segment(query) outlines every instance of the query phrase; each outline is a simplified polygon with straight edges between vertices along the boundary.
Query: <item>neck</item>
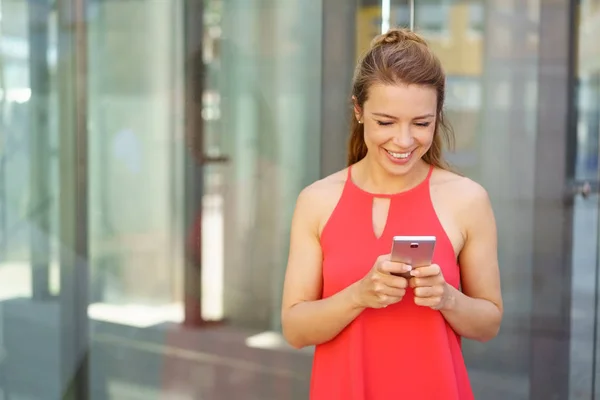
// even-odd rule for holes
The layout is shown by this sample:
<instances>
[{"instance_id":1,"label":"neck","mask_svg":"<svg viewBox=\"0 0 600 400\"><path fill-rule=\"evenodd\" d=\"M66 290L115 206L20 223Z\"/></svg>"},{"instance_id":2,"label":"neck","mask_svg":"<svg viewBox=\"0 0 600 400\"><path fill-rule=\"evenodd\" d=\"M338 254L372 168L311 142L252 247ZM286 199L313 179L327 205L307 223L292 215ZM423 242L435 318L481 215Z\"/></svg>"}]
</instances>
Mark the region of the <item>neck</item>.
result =
<instances>
[{"instance_id":1,"label":"neck","mask_svg":"<svg viewBox=\"0 0 600 400\"><path fill-rule=\"evenodd\" d=\"M427 176L430 166L424 160L419 160L406 174L400 175L395 175L391 174L384 169L376 162L369 159L368 154L364 159L357 163L354 168L356 184L360 186L363 190L374 193L385 194L394 194L409 190L421 183Z\"/></svg>"}]
</instances>

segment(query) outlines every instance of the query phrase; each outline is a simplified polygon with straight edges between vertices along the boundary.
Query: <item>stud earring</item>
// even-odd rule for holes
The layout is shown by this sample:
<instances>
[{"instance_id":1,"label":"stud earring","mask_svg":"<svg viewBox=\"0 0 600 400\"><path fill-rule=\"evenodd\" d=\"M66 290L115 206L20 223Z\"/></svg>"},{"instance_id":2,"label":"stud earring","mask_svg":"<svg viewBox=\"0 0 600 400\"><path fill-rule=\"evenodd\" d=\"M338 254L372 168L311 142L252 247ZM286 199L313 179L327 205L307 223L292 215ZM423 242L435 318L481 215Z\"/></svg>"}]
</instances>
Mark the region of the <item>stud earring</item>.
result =
<instances>
[{"instance_id":1,"label":"stud earring","mask_svg":"<svg viewBox=\"0 0 600 400\"><path fill-rule=\"evenodd\" d=\"M361 120L358 121L359 124L363 124L363 121Z\"/></svg>"}]
</instances>

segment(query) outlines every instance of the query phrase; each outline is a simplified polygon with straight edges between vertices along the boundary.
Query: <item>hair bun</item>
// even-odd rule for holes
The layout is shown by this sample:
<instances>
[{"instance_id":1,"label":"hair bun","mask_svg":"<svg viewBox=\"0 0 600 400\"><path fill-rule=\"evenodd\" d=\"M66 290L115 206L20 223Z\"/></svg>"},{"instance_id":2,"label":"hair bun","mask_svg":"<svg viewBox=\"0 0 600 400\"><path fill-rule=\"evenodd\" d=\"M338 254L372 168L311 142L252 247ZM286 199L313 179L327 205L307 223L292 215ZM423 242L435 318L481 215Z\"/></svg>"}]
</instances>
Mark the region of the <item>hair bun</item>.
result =
<instances>
[{"instance_id":1,"label":"hair bun","mask_svg":"<svg viewBox=\"0 0 600 400\"><path fill-rule=\"evenodd\" d=\"M390 44L390 45L402 43L407 41L411 41L417 43L427 46L426 41L422 37L415 33L407 29L399 28L392 28L385 33L379 35L374 38L371 44L371 48Z\"/></svg>"}]
</instances>

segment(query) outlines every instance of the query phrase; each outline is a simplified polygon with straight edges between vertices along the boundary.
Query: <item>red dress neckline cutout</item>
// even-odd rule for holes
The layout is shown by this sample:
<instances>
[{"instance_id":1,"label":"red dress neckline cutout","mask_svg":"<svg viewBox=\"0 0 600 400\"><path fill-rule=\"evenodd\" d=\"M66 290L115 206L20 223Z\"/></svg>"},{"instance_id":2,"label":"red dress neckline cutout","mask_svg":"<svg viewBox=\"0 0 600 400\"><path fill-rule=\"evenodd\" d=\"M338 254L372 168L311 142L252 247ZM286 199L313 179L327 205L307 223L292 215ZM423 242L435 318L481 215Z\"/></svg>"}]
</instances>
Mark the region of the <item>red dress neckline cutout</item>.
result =
<instances>
[{"instance_id":1,"label":"red dress neckline cutout","mask_svg":"<svg viewBox=\"0 0 600 400\"><path fill-rule=\"evenodd\" d=\"M359 191L366 195L379 198L390 198L409 194L413 191L418 190L422 190L424 186L428 186L432 174L434 169L434 165L430 165L428 172L424 180L423 180L413 187L404 191L399 192L390 194L380 193L373 193L365 190L360 187L353 181L352 174L352 165L347 168L347 177L346 184Z\"/></svg>"}]
</instances>

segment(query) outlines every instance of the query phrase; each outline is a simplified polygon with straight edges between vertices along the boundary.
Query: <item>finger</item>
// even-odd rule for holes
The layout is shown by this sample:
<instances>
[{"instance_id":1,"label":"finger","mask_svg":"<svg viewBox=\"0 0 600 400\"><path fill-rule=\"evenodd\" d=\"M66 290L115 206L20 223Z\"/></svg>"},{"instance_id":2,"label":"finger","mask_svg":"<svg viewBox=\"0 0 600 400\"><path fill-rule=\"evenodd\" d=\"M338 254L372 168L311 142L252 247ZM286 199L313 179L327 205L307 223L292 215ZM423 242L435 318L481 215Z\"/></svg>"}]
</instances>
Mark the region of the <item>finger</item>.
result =
<instances>
[{"instance_id":1,"label":"finger","mask_svg":"<svg viewBox=\"0 0 600 400\"><path fill-rule=\"evenodd\" d=\"M410 273L412 276L417 277L426 277L435 276L441 274L441 270L439 266L436 264L432 264L432 265L414 268Z\"/></svg>"},{"instance_id":2,"label":"finger","mask_svg":"<svg viewBox=\"0 0 600 400\"><path fill-rule=\"evenodd\" d=\"M386 295L384 296L380 296L379 300L379 304L383 307L385 307L389 305L397 303L402 300L403 296L390 296Z\"/></svg>"},{"instance_id":3,"label":"finger","mask_svg":"<svg viewBox=\"0 0 600 400\"><path fill-rule=\"evenodd\" d=\"M387 286L393 288L397 288L404 289L408 286L408 282L406 278L398 276L392 275L386 275L382 278L381 282Z\"/></svg>"},{"instance_id":4,"label":"finger","mask_svg":"<svg viewBox=\"0 0 600 400\"><path fill-rule=\"evenodd\" d=\"M388 296L387 305L389 305L397 303L401 301L403 297L403 295L401 296Z\"/></svg>"},{"instance_id":5,"label":"finger","mask_svg":"<svg viewBox=\"0 0 600 400\"><path fill-rule=\"evenodd\" d=\"M429 307L434 308L438 306L441 300L439 297L415 297L414 300L415 304L419 306Z\"/></svg>"},{"instance_id":6,"label":"finger","mask_svg":"<svg viewBox=\"0 0 600 400\"><path fill-rule=\"evenodd\" d=\"M392 297L402 299L400 298L404 297L406 291L405 289L395 288L388 288L385 293L388 297Z\"/></svg>"},{"instance_id":7,"label":"finger","mask_svg":"<svg viewBox=\"0 0 600 400\"><path fill-rule=\"evenodd\" d=\"M403 297L405 293L406 290L403 288L392 287L382 284L378 284L375 289L375 293L380 297L384 296Z\"/></svg>"},{"instance_id":8,"label":"finger","mask_svg":"<svg viewBox=\"0 0 600 400\"><path fill-rule=\"evenodd\" d=\"M414 291L415 296L424 298L431 297L439 297L443 294L441 289L436 286L437 287L417 287Z\"/></svg>"},{"instance_id":9,"label":"finger","mask_svg":"<svg viewBox=\"0 0 600 400\"><path fill-rule=\"evenodd\" d=\"M422 287L426 287L435 286L439 284L440 282L439 276L433 276L435 277L431 277L419 278L415 277L411 278L411 283L413 288Z\"/></svg>"},{"instance_id":10,"label":"finger","mask_svg":"<svg viewBox=\"0 0 600 400\"><path fill-rule=\"evenodd\" d=\"M385 255L380 255L377 259L377 261L381 262L388 261L391 259L391 254L383 254Z\"/></svg>"},{"instance_id":11,"label":"finger","mask_svg":"<svg viewBox=\"0 0 600 400\"><path fill-rule=\"evenodd\" d=\"M402 263L390 261L389 260L387 261L382 261L379 265L379 269L381 272L390 273L404 273L408 272L412 270L412 266Z\"/></svg>"}]
</instances>

